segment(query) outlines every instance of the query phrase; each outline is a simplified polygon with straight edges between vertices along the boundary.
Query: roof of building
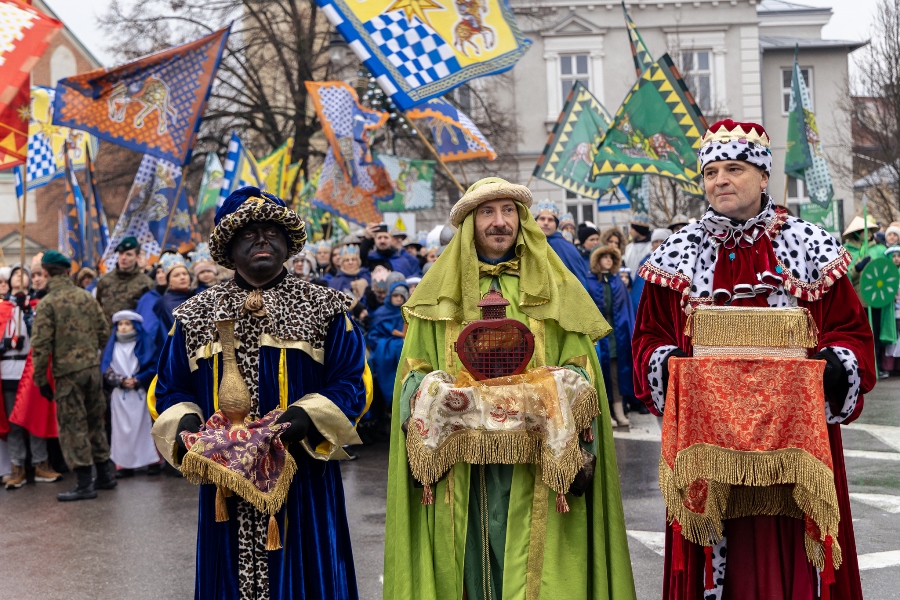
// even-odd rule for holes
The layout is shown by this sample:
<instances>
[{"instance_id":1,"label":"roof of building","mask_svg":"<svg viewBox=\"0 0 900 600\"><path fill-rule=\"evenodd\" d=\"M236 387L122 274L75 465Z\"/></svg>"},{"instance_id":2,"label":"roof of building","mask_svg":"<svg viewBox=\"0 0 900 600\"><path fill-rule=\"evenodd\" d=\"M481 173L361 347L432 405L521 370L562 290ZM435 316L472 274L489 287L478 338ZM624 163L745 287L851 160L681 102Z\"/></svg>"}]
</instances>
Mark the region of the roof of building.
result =
<instances>
[{"instance_id":1,"label":"roof of building","mask_svg":"<svg viewBox=\"0 0 900 600\"><path fill-rule=\"evenodd\" d=\"M870 173L866 176L855 181L853 185L854 190L864 190L868 188L884 184L891 185L895 184L897 180L897 173L893 166L889 165L885 165Z\"/></svg>"},{"instance_id":2,"label":"roof of building","mask_svg":"<svg viewBox=\"0 0 900 600\"><path fill-rule=\"evenodd\" d=\"M759 41L761 51L772 50L793 50L797 45L801 49L832 49L845 48L851 52L861 47L868 45L869 41L833 40L809 38L760 36Z\"/></svg>"},{"instance_id":3,"label":"roof of building","mask_svg":"<svg viewBox=\"0 0 900 600\"><path fill-rule=\"evenodd\" d=\"M63 32L69 39L83 54L88 61L94 63L95 68L105 66L78 37L53 10L46 1L41 0L36 8L44 12L49 16L63 23Z\"/></svg>"},{"instance_id":4,"label":"roof of building","mask_svg":"<svg viewBox=\"0 0 900 600\"><path fill-rule=\"evenodd\" d=\"M812 6L781 0L761 0L757 6L757 12L770 13L821 13L830 14L833 10L828 7L820 7Z\"/></svg>"}]
</instances>

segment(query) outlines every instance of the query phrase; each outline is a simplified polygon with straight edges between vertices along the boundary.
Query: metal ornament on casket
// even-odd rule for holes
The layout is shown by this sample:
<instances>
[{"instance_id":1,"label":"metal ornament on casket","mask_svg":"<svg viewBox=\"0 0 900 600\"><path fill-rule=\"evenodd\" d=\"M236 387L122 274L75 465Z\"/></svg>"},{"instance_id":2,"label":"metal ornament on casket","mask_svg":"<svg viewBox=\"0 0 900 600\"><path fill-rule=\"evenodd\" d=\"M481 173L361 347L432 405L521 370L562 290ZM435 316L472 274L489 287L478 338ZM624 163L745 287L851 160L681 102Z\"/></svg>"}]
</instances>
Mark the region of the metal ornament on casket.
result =
<instances>
[{"instance_id":1,"label":"metal ornament on casket","mask_svg":"<svg viewBox=\"0 0 900 600\"><path fill-rule=\"evenodd\" d=\"M482 311L482 320L474 321L463 329L455 345L455 349L463 365L479 381L524 373L534 351L534 337L528 327L516 320L507 318L506 309L509 303L498 289L491 288L478 304Z\"/></svg>"}]
</instances>

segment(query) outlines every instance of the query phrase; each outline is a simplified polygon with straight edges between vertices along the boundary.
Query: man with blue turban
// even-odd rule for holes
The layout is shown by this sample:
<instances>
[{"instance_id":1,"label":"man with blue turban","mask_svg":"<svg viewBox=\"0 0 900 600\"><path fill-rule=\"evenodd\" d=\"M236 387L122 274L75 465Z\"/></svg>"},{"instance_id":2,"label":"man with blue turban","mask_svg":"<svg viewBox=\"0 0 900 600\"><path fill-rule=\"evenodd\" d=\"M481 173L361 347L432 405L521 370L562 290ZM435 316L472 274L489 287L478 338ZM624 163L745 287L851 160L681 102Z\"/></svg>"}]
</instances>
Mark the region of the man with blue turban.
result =
<instances>
[{"instance_id":1,"label":"man with blue turban","mask_svg":"<svg viewBox=\"0 0 900 600\"><path fill-rule=\"evenodd\" d=\"M195 598L203 600L317 598L354 600L358 597L338 459L348 458L341 446L360 443L355 425L367 406L364 383L365 350L363 336L347 313L351 299L341 292L288 276L283 262L302 251L306 238L303 220L280 199L250 186L233 192L218 211L210 241L210 255L220 266L235 270L234 280L216 285L174 309L175 323L163 347L155 390L155 411L159 414L152 431L159 450L170 463L179 468L188 449L182 432L198 432L205 420L208 431L215 418L222 418L219 403L223 371L235 361L249 395L249 420L255 421L279 409L278 424L291 424L279 434L297 465L283 504L271 517L237 494L218 493L215 485L201 484L195 589ZM225 322L233 322L233 341L220 338L216 330Z\"/></svg>"}]
</instances>

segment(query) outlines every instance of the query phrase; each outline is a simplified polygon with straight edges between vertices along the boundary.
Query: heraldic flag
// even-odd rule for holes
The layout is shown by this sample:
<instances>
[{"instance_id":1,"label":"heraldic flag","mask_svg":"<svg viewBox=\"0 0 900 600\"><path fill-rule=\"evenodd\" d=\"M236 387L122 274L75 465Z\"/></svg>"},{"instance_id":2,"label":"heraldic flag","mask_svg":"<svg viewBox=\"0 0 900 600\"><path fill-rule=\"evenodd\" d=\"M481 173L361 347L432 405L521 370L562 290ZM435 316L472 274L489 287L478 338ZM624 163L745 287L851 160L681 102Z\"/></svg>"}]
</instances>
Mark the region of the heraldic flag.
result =
<instances>
[{"instance_id":1,"label":"heraldic flag","mask_svg":"<svg viewBox=\"0 0 900 600\"><path fill-rule=\"evenodd\" d=\"M643 73L628 94L617 112L613 122L600 141L592 169L592 178L613 175L654 175L676 179L684 190L696 195L703 196L703 190L697 183L700 172L697 154L704 129L701 124L702 115L673 64L671 58L666 54Z\"/></svg>"},{"instance_id":2,"label":"heraldic flag","mask_svg":"<svg viewBox=\"0 0 900 600\"><path fill-rule=\"evenodd\" d=\"M390 202L378 202L378 209L383 212L399 212L429 209L434 207L433 181L435 166L435 161L405 158L391 155L379 155L379 159L383 162L394 185L394 196Z\"/></svg>"},{"instance_id":3,"label":"heraldic flag","mask_svg":"<svg viewBox=\"0 0 900 600\"><path fill-rule=\"evenodd\" d=\"M86 200L86 211L88 222L86 229L86 248L91 249L90 264L92 268L98 268L109 241L109 232L107 218L100 198L98 186L96 182L95 165L89 150L87 156L87 177L88 189L90 198Z\"/></svg>"},{"instance_id":4,"label":"heraldic flag","mask_svg":"<svg viewBox=\"0 0 900 600\"><path fill-rule=\"evenodd\" d=\"M180 166L190 162L193 145L230 30L229 27L184 45L172 48L112 69L100 69L60 80L56 89L54 123L87 131L113 143L175 163Z\"/></svg>"},{"instance_id":5,"label":"heraldic flag","mask_svg":"<svg viewBox=\"0 0 900 600\"><path fill-rule=\"evenodd\" d=\"M830 172L822 148L814 113L811 109L809 94L798 63L797 50L795 52L788 120L787 150L785 154L785 174L804 181L807 192L811 200L823 207L829 206L834 194Z\"/></svg>"},{"instance_id":6,"label":"heraldic flag","mask_svg":"<svg viewBox=\"0 0 900 600\"><path fill-rule=\"evenodd\" d=\"M209 152L206 159L204 171L201 181L196 211L196 215L200 215L211 209L216 209L221 187L223 183L224 170L216 152Z\"/></svg>"},{"instance_id":7,"label":"heraldic flag","mask_svg":"<svg viewBox=\"0 0 900 600\"><path fill-rule=\"evenodd\" d=\"M289 192L288 185L288 173L293 142L293 137L289 139L270 154L257 161L258 170L263 189L285 200Z\"/></svg>"},{"instance_id":8,"label":"heraldic flag","mask_svg":"<svg viewBox=\"0 0 900 600\"><path fill-rule=\"evenodd\" d=\"M124 237L135 236L151 263L161 254L165 237L165 246L185 251L191 246L191 216L186 194L183 188L178 200L178 204L173 212L172 206L181 176L181 169L178 165L145 153L125 202L125 207L117 223L103 257L103 271L115 267L116 257L115 248ZM171 214L172 222L166 234L168 220Z\"/></svg>"},{"instance_id":9,"label":"heraldic flag","mask_svg":"<svg viewBox=\"0 0 900 600\"><path fill-rule=\"evenodd\" d=\"M627 29L637 77L640 77L644 71L651 67L654 61L647 48L634 22L630 17L623 0L622 7Z\"/></svg>"},{"instance_id":10,"label":"heraldic flag","mask_svg":"<svg viewBox=\"0 0 900 600\"><path fill-rule=\"evenodd\" d=\"M332 148L328 147L318 182L318 188L312 202L314 207L333 213L359 225L364 226L371 222L378 222L382 220L382 216L376 206L376 199L371 195L365 193L362 189L352 185L344 174ZM391 183L388 178L379 188L390 190L387 194L382 193L380 198L384 200L392 200L394 192Z\"/></svg>"},{"instance_id":11,"label":"heraldic flag","mask_svg":"<svg viewBox=\"0 0 900 600\"><path fill-rule=\"evenodd\" d=\"M441 96L470 79L503 72L513 67L530 45L519 29L507 0L331 0L315 0L334 27L344 38L384 91L403 112L434 97Z\"/></svg>"},{"instance_id":12,"label":"heraldic flag","mask_svg":"<svg viewBox=\"0 0 900 600\"><path fill-rule=\"evenodd\" d=\"M443 161L448 162L479 158L496 159L497 155L493 148L477 127L465 113L442 98L435 98L406 112L407 119L424 119L432 132L435 148Z\"/></svg>"},{"instance_id":13,"label":"heraldic flag","mask_svg":"<svg viewBox=\"0 0 900 600\"><path fill-rule=\"evenodd\" d=\"M238 135L233 131L227 150L222 183L219 189L218 206L222 204L232 192L243 187L250 186L264 188L263 180L259 173L257 162L253 156L244 146Z\"/></svg>"},{"instance_id":14,"label":"heraldic flag","mask_svg":"<svg viewBox=\"0 0 900 600\"><path fill-rule=\"evenodd\" d=\"M3 0L0 4L0 170L24 164L27 156L30 94L30 71L46 49L49 43L62 26L60 22L46 16L24 2Z\"/></svg>"},{"instance_id":15,"label":"heraldic flag","mask_svg":"<svg viewBox=\"0 0 900 600\"><path fill-rule=\"evenodd\" d=\"M66 197L65 207L67 235L66 236L68 256L72 261L72 267L75 272L82 267L96 268L96 264L91 262L92 256L87 240L87 227L86 206L84 197L69 163L68 158L64 156L64 165Z\"/></svg>"},{"instance_id":16,"label":"heraldic flag","mask_svg":"<svg viewBox=\"0 0 900 600\"><path fill-rule=\"evenodd\" d=\"M609 175L590 178L597 146L608 128L612 118L604 107L581 82L576 82L569 94L563 109L534 170L533 175L584 197L599 199L622 179L622 175Z\"/></svg>"}]
</instances>

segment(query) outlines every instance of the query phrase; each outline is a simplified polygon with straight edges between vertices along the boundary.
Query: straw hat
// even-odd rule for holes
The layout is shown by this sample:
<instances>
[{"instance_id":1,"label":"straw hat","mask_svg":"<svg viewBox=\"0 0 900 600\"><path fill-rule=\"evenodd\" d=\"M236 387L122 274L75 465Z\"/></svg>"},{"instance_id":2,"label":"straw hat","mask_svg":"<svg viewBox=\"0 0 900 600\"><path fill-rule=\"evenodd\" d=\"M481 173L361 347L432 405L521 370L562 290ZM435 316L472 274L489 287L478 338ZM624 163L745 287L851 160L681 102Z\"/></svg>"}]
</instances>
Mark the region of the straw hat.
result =
<instances>
[{"instance_id":1,"label":"straw hat","mask_svg":"<svg viewBox=\"0 0 900 600\"><path fill-rule=\"evenodd\" d=\"M862 216L856 215L846 229L843 234L844 237L856 232L861 231L864 229L873 229L877 230L879 227L875 219L868 215L867 220L868 227L865 226Z\"/></svg>"},{"instance_id":2,"label":"straw hat","mask_svg":"<svg viewBox=\"0 0 900 600\"><path fill-rule=\"evenodd\" d=\"M501 199L509 199L522 204L527 208L531 207L533 200L531 192L527 187L511 183L501 178L491 177L480 180L472 185L463 196L452 208L450 214L450 223L457 228L471 211L484 202Z\"/></svg>"}]
</instances>

